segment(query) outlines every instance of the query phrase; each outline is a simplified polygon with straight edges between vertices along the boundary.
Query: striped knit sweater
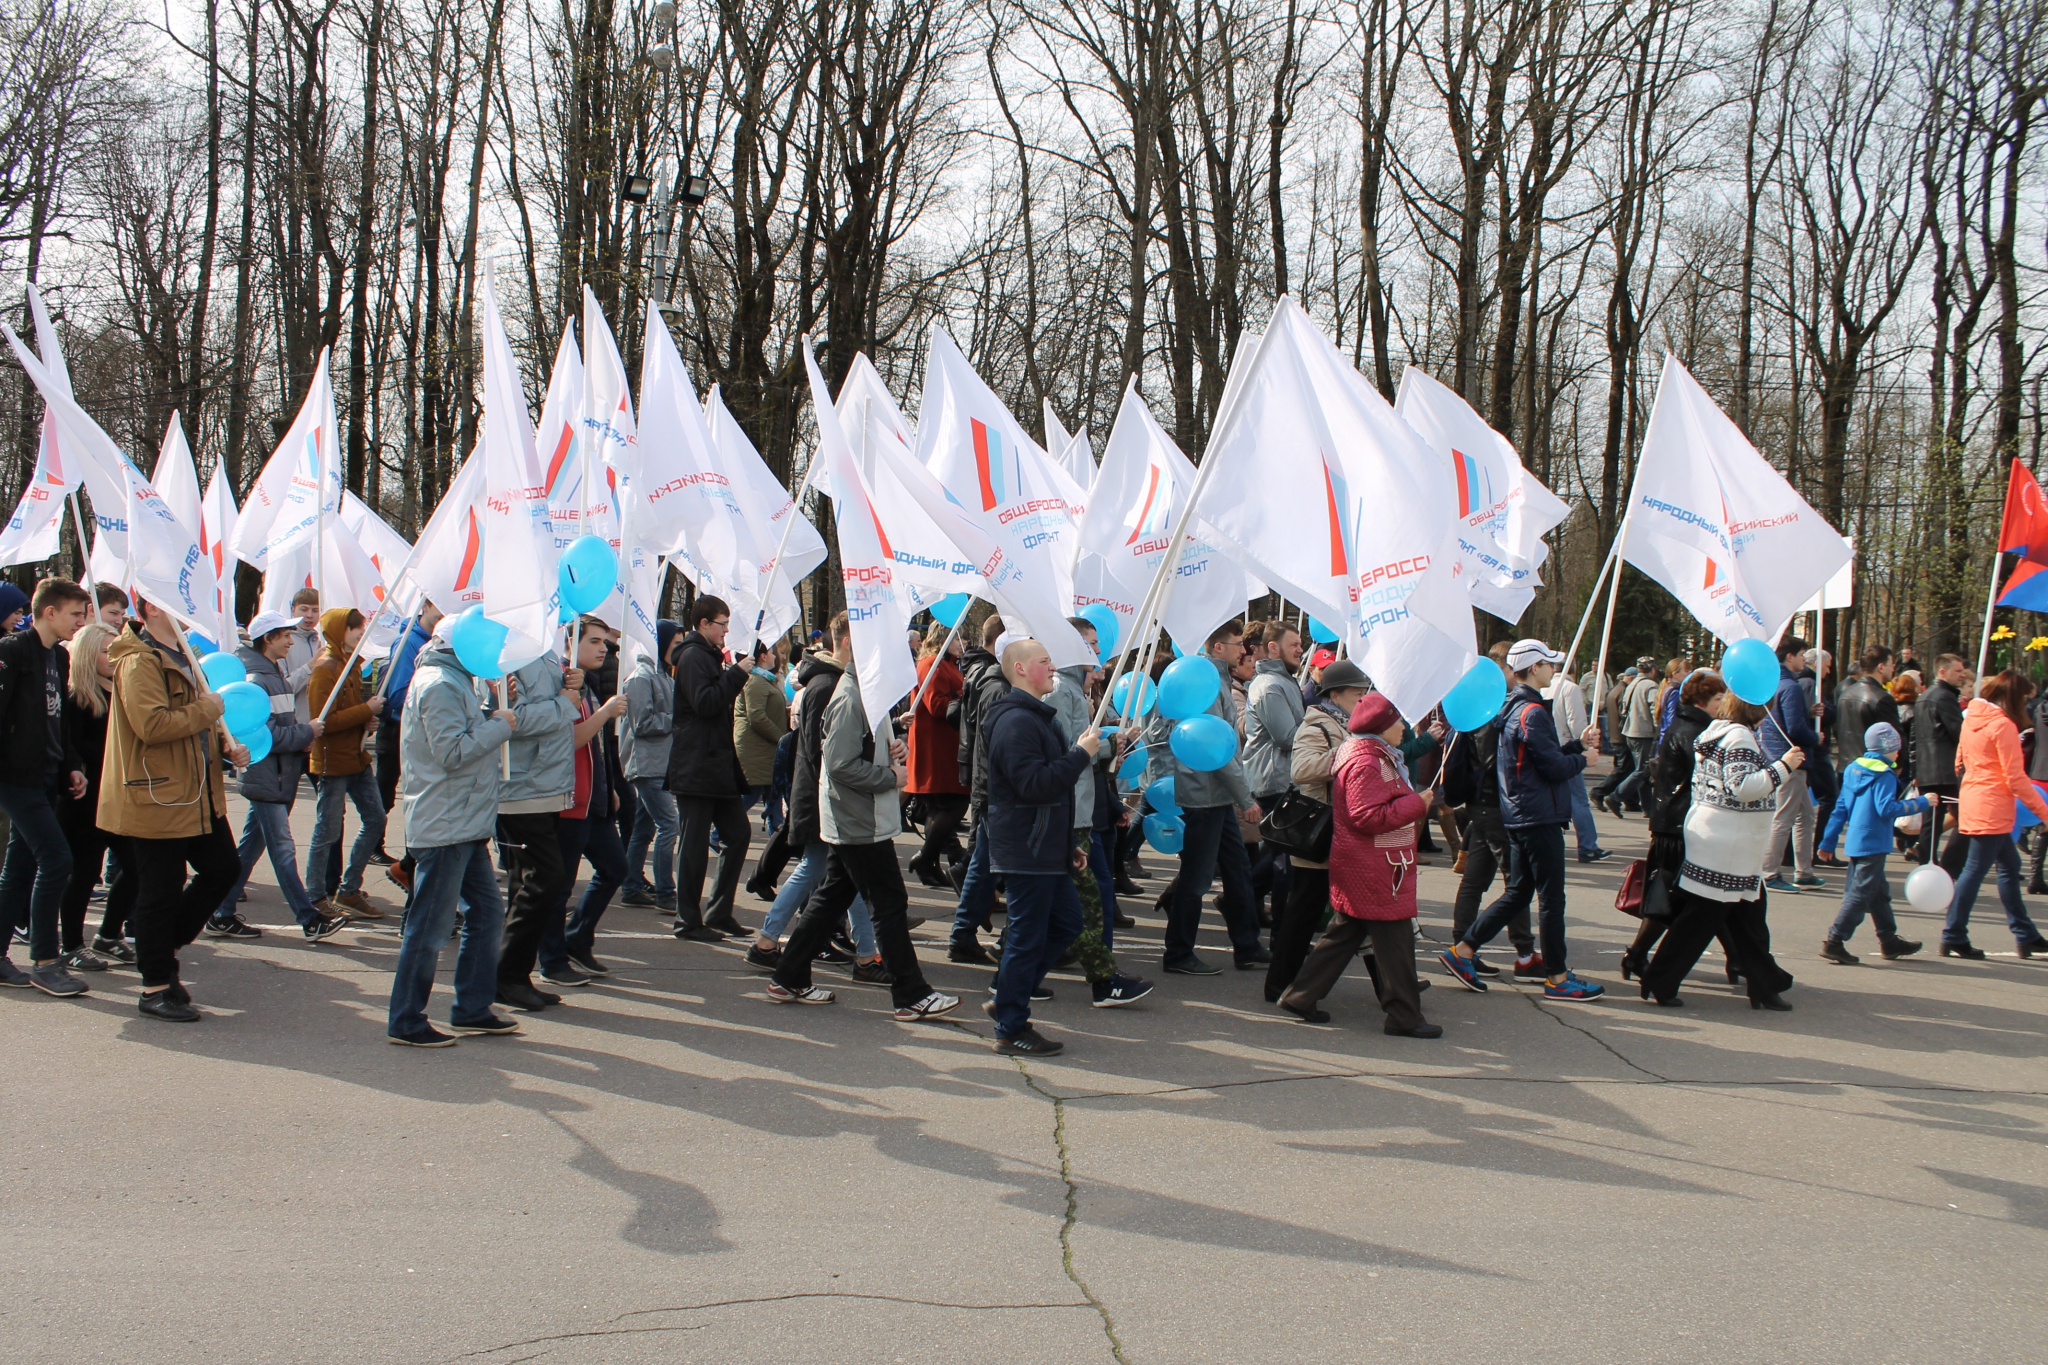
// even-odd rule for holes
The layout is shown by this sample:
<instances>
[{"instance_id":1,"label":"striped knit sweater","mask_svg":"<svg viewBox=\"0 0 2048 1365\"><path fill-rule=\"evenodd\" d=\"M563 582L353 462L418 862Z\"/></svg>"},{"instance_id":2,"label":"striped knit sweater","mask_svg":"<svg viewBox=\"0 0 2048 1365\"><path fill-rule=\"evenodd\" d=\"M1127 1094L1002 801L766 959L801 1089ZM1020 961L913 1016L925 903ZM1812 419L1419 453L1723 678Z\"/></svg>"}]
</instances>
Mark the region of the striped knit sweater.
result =
<instances>
[{"instance_id":1,"label":"striped knit sweater","mask_svg":"<svg viewBox=\"0 0 2048 1365\"><path fill-rule=\"evenodd\" d=\"M1696 742L1691 805L1684 824L1685 856L1678 885L1708 899L1728 902L1756 900L1779 788L1792 771L1781 761L1765 763L1756 734L1747 727L1724 719L1713 721Z\"/></svg>"}]
</instances>

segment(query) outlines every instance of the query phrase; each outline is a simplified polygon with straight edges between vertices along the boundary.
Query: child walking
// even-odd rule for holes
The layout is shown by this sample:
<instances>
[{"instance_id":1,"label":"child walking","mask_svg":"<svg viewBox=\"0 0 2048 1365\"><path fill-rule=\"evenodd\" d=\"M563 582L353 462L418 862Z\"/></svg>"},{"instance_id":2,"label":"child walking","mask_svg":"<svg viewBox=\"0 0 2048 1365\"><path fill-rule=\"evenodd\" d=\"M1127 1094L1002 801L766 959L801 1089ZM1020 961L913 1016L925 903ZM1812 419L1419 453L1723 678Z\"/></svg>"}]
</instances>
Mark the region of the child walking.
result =
<instances>
[{"instance_id":1,"label":"child walking","mask_svg":"<svg viewBox=\"0 0 2048 1365\"><path fill-rule=\"evenodd\" d=\"M1922 795L1900 799L1896 760L1903 742L1897 729L1885 721L1868 726L1864 735L1865 754L1845 768L1841 791L1821 840L1822 849L1832 854L1845 826L1849 867L1841 908L1820 951L1820 957L1844 966L1859 962L1844 946L1867 914L1877 929L1881 956L1890 961L1919 952L1924 944L1900 937L1891 907L1891 897L1885 864L1893 845L1894 820L1929 810L1930 802Z\"/></svg>"}]
</instances>

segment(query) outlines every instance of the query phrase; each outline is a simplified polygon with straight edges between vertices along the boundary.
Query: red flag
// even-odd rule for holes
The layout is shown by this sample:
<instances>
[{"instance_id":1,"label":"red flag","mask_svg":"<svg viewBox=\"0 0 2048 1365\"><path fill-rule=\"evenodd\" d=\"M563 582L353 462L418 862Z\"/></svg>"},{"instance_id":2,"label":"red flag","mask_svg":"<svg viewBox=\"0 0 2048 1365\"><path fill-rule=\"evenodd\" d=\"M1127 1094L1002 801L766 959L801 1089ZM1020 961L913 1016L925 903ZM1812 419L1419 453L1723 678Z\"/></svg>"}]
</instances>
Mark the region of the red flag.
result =
<instances>
[{"instance_id":1,"label":"red flag","mask_svg":"<svg viewBox=\"0 0 2048 1365\"><path fill-rule=\"evenodd\" d=\"M2020 554L2026 561L2048 566L2048 499L2031 471L2015 458L2011 463L2009 482L2004 504L1999 544L2001 551Z\"/></svg>"}]
</instances>

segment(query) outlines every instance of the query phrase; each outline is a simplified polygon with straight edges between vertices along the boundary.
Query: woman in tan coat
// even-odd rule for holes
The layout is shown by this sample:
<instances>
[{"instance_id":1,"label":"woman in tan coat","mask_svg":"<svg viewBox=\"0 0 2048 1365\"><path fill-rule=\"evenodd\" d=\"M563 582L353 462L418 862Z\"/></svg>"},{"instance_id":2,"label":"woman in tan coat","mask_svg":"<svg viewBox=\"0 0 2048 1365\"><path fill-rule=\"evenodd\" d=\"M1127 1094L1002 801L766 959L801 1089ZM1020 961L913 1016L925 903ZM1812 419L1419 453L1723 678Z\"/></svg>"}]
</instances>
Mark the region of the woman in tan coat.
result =
<instances>
[{"instance_id":1,"label":"woman in tan coat","mask_svg":"<svg viewBox=\"0 0 2048 1365\"><path fill-rule=\"evenodd\" d=\"M1289 779L1302 795L1327 806L1338 752L1349 737L1346 727L1352 710L1369 689L1366 677L1354 663L1342 659L1324 668L1318 700L1307 708L1305 719L1294 738ZM1329 864L1291 855L1286 902L1271 935L1272 959L1265 984L1266 1001L1275 1004L1294 980L1314 938L1329 897Z\"/></svg>"}]
</instances>

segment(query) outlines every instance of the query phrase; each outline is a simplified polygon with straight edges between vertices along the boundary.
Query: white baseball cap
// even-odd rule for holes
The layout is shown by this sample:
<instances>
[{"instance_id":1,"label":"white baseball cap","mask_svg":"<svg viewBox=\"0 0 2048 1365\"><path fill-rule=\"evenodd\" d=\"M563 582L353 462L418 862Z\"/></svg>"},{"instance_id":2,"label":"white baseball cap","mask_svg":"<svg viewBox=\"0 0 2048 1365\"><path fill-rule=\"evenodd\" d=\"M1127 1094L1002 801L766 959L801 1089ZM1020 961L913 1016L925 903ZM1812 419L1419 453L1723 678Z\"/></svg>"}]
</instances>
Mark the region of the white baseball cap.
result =
<instances>
[{"instance_id":1,"label":"white baseball cap","mask_svg":"<svg viewBox=\"0 0 2048 1365\"><path fill-rule=\"evenodd\" d=\"M288 629L297 625L297 618L279 611L267 611L259 613L250 620L247 629L249 639L253 642L261 640L264 636L277 630Z\"/></svg>"},{"instance_id":2,"label":"white baseball cap","mask_svg":"<svg viewBox=\"0 0 2048 1365\"><path fill-rule=\"evenodd\" d=\"M1542 641L1526 637L1512 645L1507 656L1507 664L1512 671L1519 672L1526 670L1538 662L1563 663L1564 654L1549 649Z\"/></svg>"}]
</instances>

